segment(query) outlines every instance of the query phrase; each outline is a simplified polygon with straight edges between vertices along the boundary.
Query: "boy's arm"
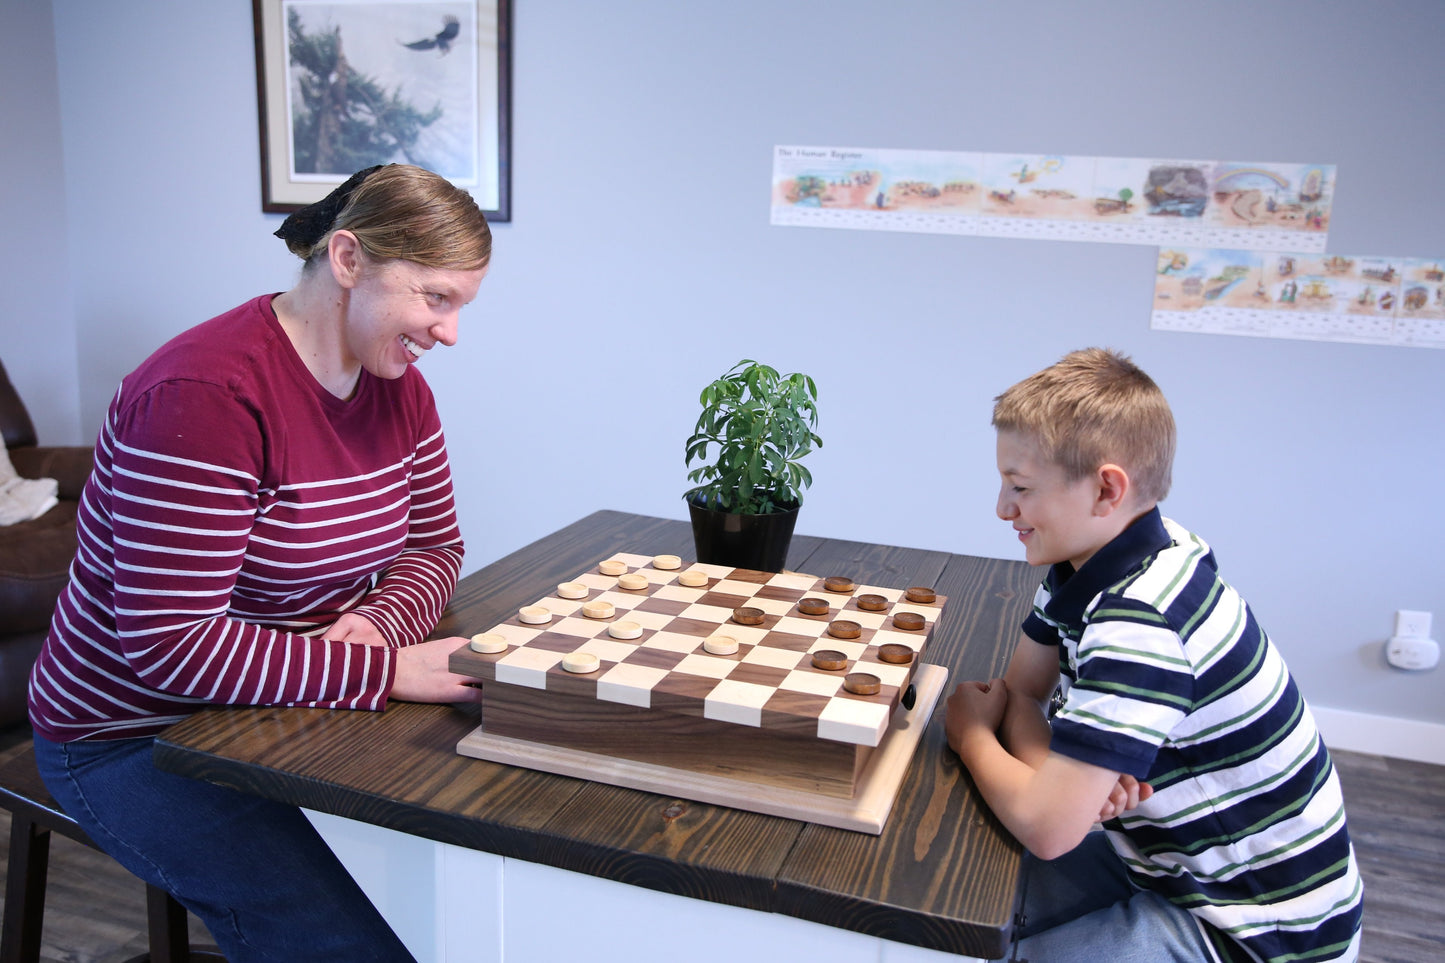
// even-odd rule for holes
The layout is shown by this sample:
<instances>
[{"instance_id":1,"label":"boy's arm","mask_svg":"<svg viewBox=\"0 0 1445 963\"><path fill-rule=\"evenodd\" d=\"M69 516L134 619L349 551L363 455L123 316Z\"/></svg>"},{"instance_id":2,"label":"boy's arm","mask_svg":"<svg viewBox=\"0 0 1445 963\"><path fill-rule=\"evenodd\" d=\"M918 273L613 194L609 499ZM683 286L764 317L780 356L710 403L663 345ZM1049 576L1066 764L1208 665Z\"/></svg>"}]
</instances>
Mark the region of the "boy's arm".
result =
<instances>
[{"instance_id":1,"label":"boy's arm","mask_svg":"<svg viewBox=\"0 0 1445 963\"><path fill-rule=\"evenodd\" d=\"M959 685L947 701L946 728L949 743L968 769L985 800L1007 829L1035 856L1049 861L1070 851L1084 839L1119 782L1119 773L1048 752L1036 768L1009 753L996 735L1009 704L1014 701L1003 678L990 683L968 682Z\"/></svg>"},{"instance_id":2,"label":"boy's arm","mask_svg":"<svg viewBox=\"0 0 1445 963\"><path fill-rule=\"evenodd\" d=\"M1046 709L1060 681L1058 647L1039 643L1022 633L1005 675L1007 703L998 733L1000 740L1009 753L1036 769L1048 755L1051 736Z\"/></svg>"}]
</instances>

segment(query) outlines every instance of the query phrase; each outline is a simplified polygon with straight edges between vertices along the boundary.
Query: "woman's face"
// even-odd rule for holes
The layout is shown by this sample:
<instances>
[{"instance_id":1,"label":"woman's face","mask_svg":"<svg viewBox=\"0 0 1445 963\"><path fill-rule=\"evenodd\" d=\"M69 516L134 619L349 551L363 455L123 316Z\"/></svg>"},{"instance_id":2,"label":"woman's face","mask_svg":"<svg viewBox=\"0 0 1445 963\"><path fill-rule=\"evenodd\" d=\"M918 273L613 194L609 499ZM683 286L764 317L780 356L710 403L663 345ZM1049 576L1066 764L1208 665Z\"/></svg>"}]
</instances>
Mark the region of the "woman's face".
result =
<instances>
[{"instance_id":1,"label":"woman's face","mask_svg":"<svg viewBox=\"0 0 1445 963\"><path fill-rule=\"evenodd\" d=\"M459 310L474 299L487 269L457 270L426 267L403 259L368 264L358 274L347 299L344 340L349 362L357 363L374 376L390 380L401 377L408 365L416 362L435 344L453 345L457 342Z\"/></svg>"}]
</instances>

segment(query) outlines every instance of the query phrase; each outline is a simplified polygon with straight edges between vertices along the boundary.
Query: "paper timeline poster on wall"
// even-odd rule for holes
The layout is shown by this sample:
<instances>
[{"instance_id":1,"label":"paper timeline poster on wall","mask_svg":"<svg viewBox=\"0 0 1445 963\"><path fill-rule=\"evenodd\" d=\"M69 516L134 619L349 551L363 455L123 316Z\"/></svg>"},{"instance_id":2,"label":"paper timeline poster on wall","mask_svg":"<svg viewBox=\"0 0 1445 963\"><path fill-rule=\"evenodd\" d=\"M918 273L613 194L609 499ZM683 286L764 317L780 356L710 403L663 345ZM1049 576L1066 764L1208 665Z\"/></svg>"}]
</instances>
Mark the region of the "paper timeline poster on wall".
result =
<instances>
[{"instance_id":1,"label":"paper timeline poster on wall","mask_svg":"<svg viewBox=\"0 0 1445 963\"><path fill-rule=\"evenodd\" d=\"M1046 155L775 146L770 221L776 225L1143 244L1318 252L1325 251L1335 179L1334 165L1239 163Z\"/></svg>"},{"instance_id":2,"label":"paper timeline poster on wall","mask_svg":"<svg viewBox=\"0 0 1445 963\"><path fill-rule=\"evenodd\" d=\"M1159 252L1151 326L1158 330L1441 348L1445 348L1445 259L1326 256L1321 254L1174 248Z\"/></svg>"}]
</instances>

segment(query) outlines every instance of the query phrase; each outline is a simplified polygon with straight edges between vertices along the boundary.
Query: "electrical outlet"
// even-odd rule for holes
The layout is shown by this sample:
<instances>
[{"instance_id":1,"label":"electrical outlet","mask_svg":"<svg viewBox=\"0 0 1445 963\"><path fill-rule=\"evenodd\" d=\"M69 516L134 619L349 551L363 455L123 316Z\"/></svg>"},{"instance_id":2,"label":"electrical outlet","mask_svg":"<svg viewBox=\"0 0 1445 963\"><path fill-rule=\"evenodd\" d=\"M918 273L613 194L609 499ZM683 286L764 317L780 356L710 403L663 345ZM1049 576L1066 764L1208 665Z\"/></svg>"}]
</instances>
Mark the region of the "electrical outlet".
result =
<instances>
[{"instance_id":1,"label":"electrical outlet","mask_svg":"<svg viewBox=\"0 0 1445 963\"><path fill-rule=\"evenodd\" d=\"M1431 635L1432 613L1424 611L1402 610L1397 610L1395 617L1394 637L1405 639L1429 639Z\"/></svg>"},{"instance_id":2,"label":"electrical outlet","mask_svg":"<svg viewBox=\"0 0 1445 963\"><path fill-rule=\"evenodd\" d=\"M1386 644L1386 658L1389 664L1397 668L1414 671L1433 669L1439 662L1440 652L1438 643L1431 639L1421 638L1392 637Z\"/></svg>"}]
</instances>

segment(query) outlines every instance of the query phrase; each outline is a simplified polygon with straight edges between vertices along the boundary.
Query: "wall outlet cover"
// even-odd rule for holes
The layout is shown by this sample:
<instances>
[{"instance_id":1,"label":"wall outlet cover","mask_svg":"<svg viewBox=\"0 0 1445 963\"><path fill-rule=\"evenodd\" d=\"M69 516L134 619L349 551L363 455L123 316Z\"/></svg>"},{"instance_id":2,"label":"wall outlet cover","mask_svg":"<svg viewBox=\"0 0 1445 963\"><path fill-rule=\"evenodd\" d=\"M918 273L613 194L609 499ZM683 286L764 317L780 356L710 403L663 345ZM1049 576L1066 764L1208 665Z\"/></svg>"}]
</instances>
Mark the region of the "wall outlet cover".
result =
<instances>
[{"instance_id":1,"label":"wall outlet cover","mask_svg":"<svg viewBox=\"0 0 1445 963\"><path fill-rule=\"evenodd\" d=\"M1385 654L1389 664L1401 669L1416 671L1432 669L1439 663L1440 652L1438 643L1432 639L1424 638L1407 638L1397 636L1387 640Z\"/></svg>"}]
</instances>

